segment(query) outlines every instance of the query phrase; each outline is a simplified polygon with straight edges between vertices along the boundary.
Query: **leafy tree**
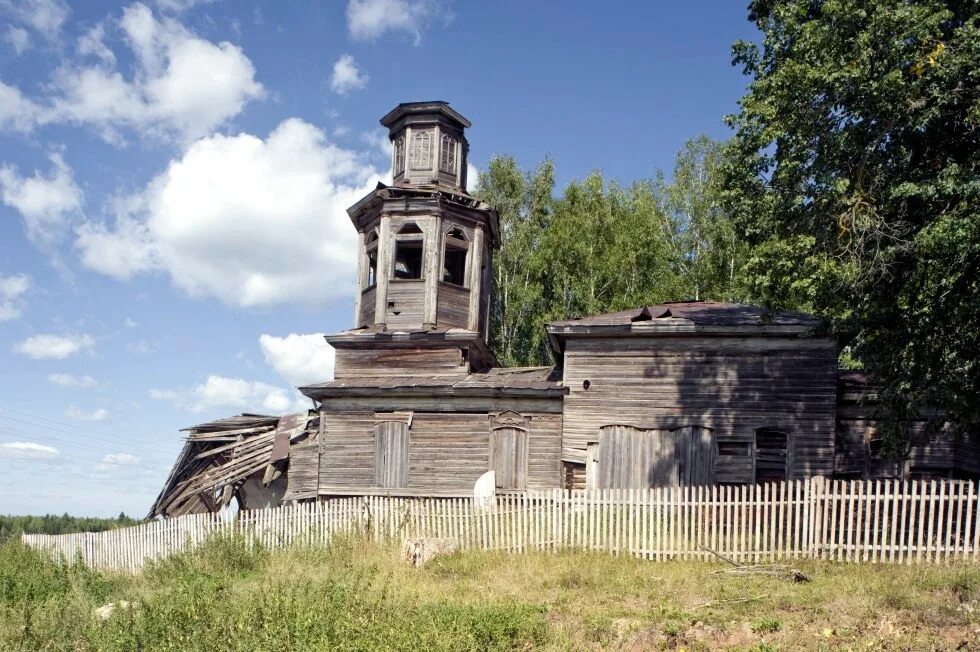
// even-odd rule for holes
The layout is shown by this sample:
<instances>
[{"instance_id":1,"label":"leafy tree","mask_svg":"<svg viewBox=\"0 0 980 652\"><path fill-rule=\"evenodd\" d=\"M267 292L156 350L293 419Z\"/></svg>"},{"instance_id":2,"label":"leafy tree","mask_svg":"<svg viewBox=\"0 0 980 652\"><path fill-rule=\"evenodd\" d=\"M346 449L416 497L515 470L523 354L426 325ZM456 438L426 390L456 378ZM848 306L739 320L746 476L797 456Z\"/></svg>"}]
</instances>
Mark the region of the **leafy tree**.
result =
<instances>
[{"instance_id":1,"label":"leafy tree","mask_svg":"<svg viewBox=\"0 0 980 652\"><path fill-rule=\"evenodd\" d=\"M501 242L499 251L493 261L494 291L491 306L490 344L502 365L509 366L532 365L548 359L542 323L542 271L538 266L537 250L551 215L554 180L554 164L547 159L533 172L523 173L513 157L499 156L491 159L487 172L480 172L477 195L497 209L500 217Z\"/></svg>"},{"instance_id":2,"label":"leafy tree","mask_svg":"<svg viewBox=\"0 0 980 652\"><path fill-rule=\"evenodd\" d=\"M724 204L722 167L725 153L724 144L701 135L686 142L676 157L672 180L667 183L662 172L658 179L666 210L672 218L663 221L664 227L670 229L668 240L685 286L684 295L695 300L704 299L734 301L742 295L742 268L747 256L747 248L739 236Z\"/></svg>"},{"instance_id":3,"label":"leafy tree","mask_svg":"<svg viewBox=\"0 0 980 652\"><path fill-rule=\"evenodd\" d=\"M560 197L554 197L555 167L547 160L533 171L524 173L512 157L495 157L480 177L477 195L498 209L501 222L501 248L493 262L494 284L490 344L502 364L510 366L549 364L551 359L544 332L545 322L625 309L668 300L693 298L734 299L742 286L741 270L745 252L722 205L720 174L724 152L722 145L703 136L688 142L678 155L671 183L660 173L655 180L640 180L626 186L607 182L599 171L568 185Z\"/></svg>"},{"instance_id":4,"label":"leafy tree","mask_svg":"<svg viewBox=\"0 0 980 652\"><path fill-rule=\"evenodd\" d=\"M980 422L980 203L980 17L976 0L755 0L749 5L750 17L762 31L762 44L739 42L733 48L733 60L752 78L738 114L729 119L737 131L725 166L728 206L753 248L748 274L754 296L770 304L802 308L830 317L837 331L854 336L852 351L881 388L886 432L896 446L904 441L907 423L927 407L937 408L935 425L947 419L960 429Z\"/></svg>"}]
</instances>

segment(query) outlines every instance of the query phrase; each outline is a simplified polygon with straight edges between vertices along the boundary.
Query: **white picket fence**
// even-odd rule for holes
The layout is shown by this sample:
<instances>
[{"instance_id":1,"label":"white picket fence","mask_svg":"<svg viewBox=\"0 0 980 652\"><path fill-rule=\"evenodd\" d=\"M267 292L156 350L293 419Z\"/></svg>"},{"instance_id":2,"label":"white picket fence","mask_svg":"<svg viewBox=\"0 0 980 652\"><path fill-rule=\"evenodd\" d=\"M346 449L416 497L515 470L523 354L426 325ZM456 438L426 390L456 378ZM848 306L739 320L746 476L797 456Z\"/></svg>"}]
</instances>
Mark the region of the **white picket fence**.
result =
<instances>
[{"instance_id":1,"label":"white picket fence","mask_svg":"<svg viewBox=\"0 0 980 652\"><path fill-rule=\"evenodd\" d=\"M715 553L740 564L807 557L849 562L943 563L958 560L976 561L980 552L980 524L976 515L980 496L974 481L832 481L816 478L810 480L735 486L679 487L643 490L549 490L499 495L483 506L473 499L411 498L380 496L332 498L317 502L229 514L207 514L183 516L105 532L58 535L24 534L23 542L71 562L77 559L96 569L138 571L146 561L192 548L204 539L218 533L241 533L273 549L291 545L325 545L335 534L359 534L379 541L413 537L453 537L463 549L526 551L588 550L653 559L716 559Z\"/></svg>"}]
</instances>

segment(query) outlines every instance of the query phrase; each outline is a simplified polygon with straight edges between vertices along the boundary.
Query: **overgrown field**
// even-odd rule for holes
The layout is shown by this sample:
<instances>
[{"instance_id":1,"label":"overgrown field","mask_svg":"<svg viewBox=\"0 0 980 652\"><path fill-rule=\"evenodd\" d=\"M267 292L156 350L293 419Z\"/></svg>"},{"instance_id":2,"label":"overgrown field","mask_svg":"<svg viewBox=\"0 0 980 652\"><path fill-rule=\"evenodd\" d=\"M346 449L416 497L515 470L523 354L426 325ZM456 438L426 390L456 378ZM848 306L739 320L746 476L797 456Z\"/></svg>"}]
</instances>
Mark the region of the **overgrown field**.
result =
<instances>
[{"instance_id":1,"label":"overgrown field","mask_svg":"<svg viewBox=\"0 0 980 652\"><path fill-rule=\"evenodd\" d=\"M980 649L980 570L965 566L939 567L853 566L806 562L798 565L813 581L798 584L770 576L730 576L723 565L688 562L660 563L580 553L515 555L473 552L441 558L418 570L401 563L396 549L353 539L337 542L326 549L296 549L274 553L253 549L242 539L216 539L197 551L156 564L139 576L105 574L55 564L12 540L0 546L0 650L139 650L143 651L304 650L579 650L610 649L869 650ZM112 602L116 606L109 617L100 617L95 610Z\"/></svg>"}]
</instances>

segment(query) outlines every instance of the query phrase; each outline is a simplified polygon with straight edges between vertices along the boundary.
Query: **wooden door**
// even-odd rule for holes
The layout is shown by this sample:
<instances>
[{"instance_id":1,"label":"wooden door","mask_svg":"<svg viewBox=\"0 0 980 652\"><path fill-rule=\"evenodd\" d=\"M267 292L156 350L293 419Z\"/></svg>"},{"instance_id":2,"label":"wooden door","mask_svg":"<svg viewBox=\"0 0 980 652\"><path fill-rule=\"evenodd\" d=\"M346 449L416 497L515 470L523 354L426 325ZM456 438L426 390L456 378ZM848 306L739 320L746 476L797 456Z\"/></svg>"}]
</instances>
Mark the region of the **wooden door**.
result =
<instances>
[{"instance_id":1,"label":"wooden door","mask_svg":"<svg viewBox=\"0 0 980 652\"><path fill-rule=\"evenodd\" d=\"M496 488L504 490L525 490L527 481L527 432L523 429L508 427L503 427L491 430L490 457L490 465L495 474Z\"/></svg>"},{"instance_id":2,"label":"wooden door","mask_svg":"<svg viewBox=\"0 0 980 652\"><path fill-rule=\"evenodd\" d=\"M756 431L756 441L755 445L756 457L755 463L756 467L755 477L757 482L779 481L787 479L788 457L788 434L773 428L761 428Z\"/></svg>"},{"instance_id":3,"label":"wooden door","mask_svg":"<svg viewBox=\"0 0 980 652\"><path fill-rule=\"evenodd\" d=\"M408 477L409 433L408 424L402 421L387 421L375 425L375 483L377 487L394 488L407 486Z\"/></svg>"}]
</instances>

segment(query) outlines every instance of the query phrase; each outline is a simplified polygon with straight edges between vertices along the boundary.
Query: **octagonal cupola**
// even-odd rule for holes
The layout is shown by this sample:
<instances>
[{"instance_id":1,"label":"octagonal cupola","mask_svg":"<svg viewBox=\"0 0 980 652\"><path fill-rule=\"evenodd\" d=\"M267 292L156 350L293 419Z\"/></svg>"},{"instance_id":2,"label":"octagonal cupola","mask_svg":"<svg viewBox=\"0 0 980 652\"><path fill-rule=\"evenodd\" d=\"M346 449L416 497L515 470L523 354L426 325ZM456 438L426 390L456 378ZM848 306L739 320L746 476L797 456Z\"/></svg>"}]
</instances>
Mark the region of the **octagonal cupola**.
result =
<instances>
[{"instance_id":1,"label":"octagonal cupola","mask_svg":"<svg viewBox=\"0 0 980 652\"><path fill-rule=\"evenodd\" d=\"M443 185L465 191L467 164L468 145L464 131L472 124L445 101L401 103L381 119L381 124L389 130L389 137L392 143L392 159L393 181L395 185Z\"/></svg>"}]
</instances>

